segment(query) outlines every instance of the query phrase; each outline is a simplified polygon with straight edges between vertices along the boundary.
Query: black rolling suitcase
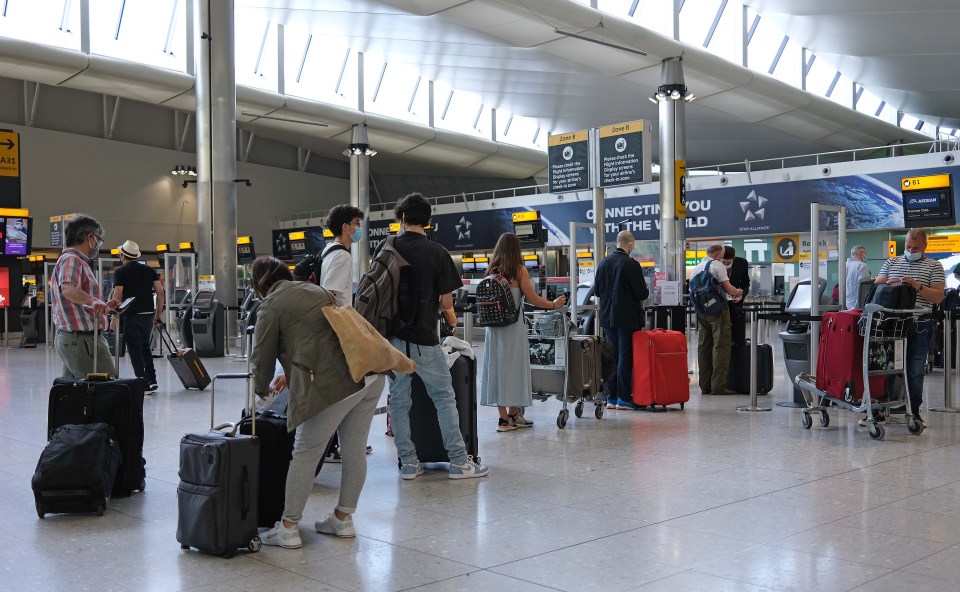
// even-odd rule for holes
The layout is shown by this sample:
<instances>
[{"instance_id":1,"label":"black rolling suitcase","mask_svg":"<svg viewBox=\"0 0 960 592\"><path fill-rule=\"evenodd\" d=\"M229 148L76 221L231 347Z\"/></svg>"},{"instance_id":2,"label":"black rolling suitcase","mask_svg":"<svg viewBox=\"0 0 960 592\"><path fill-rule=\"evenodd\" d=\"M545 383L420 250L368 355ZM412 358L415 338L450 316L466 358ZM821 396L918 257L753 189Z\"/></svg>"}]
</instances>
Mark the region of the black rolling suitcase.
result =
<instances>
[{"instance_id":1,"label":"black rolling suitcase","mask_svg":"<svg viewBox=\"0 0 960 592\"><path fill-rule=\"evenodd\" d=\"M412 402L409 415L410 419L411 436L420 462L449 462L439 426L436 409L426 392L424 384L415 373L412 378L411 393ZM475 461L479 463L477 428L477 361L461 355L450 369L459 417L460 430L464 440L467 454L474 457Z\"/></svg>"},{"instance_id":2,"label":"black rolling suitcase","mask_svg":"<svg viewBox=\"0 0 960 592\"><path fill-rule=\"evenodd\" d=\"M199 390L205 389L211 382L210 376L196 352L191 348L177 348L165 327L161 326L161 340L165 341L170 351L167 357L185 389L195 388Z\"/></svg>"},{"instance_id":3,"label":"black rolling suitcase","mask_svg":"<svg viewBox=\"0 0 960 592\"><path fill-rule=\"evenodd\" d=\"M204 433L192 433L184 435L180 444L180 481L177 492L178 515L177 538L184 550L192 547L205 552L232 557L240 547L256 553L261 546L258 530L258 489L260 458L260 440L258 435L234 435L214 430L212 418L215 384L217 379L244 379L248 381L247 406L252 409L252 389L250 373L218 374L211 382L211 431ZM257 427L255 420L250 427L255 434Z\"/></svg>"},{"instance_id":4,"label":"black rolling suitcase","mask_svg":"<svg viewBox=\"0 0 960 592\"><path fill-rule=\"evenodd\" d=\"M81 512L96 512L99 516L104 514L120 464L120 450L113 437L113 428L105 423L99 422L84 425L70 424L57 428L41 455L31 482L38 514L41 519L48 513Z\"/></svg>"},{"instance_id":5,"label":"black rolling suitcase","mask_svg":"<svg viewBox=\"0 0 960 592\"><path fill-rule=\"evenodd\" d=\"M749 394L750 380L750 339L741 344L732 345L728 374L728 388L742 394ZM757 344L757 391L759 395L766 395L773 389L773 355L772 346L768 344Z\"/></svg>"}]
</instances>

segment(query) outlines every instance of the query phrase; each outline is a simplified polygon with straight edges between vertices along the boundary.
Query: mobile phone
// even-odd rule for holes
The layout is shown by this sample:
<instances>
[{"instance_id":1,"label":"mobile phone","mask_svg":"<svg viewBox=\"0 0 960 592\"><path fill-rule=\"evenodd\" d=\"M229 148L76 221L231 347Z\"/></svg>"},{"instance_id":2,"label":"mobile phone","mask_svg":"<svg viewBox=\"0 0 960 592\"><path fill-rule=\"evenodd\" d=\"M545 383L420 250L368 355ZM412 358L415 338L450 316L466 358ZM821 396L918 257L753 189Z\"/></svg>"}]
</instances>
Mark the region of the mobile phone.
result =
<instances>
[{"instance_id":1,"label":"mobile phone","mask_svg":"<svg viewBox=\"0 0 960 592\"><path fill-rule=\"evenodd\" d=\"M124 312L133 302L136 298L134 295L125 299L119 304L117 308L117 312L120 313Z\"/></svg>"}]
</instances>

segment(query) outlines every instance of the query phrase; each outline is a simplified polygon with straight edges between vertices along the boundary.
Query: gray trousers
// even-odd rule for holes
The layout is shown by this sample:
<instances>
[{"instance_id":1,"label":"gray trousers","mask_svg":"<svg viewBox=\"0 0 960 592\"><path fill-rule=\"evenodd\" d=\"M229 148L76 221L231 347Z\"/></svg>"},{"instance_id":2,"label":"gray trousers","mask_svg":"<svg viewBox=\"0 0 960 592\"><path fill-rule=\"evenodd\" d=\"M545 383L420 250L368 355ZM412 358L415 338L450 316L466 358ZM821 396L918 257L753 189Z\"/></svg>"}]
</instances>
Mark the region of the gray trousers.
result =
<instances>
[{"instance_id":1,"label":"gray trousers","mask_svg":"<svg viewBox=\"0 0 960 592\"><path fill-rule=\"evenodd\" d=\"M109 350L109 346L102 334L97 335L97 370L93 366L94 336L90 334L82 334L57 330L54 343L56 349L64 364L63 377L81 379L91 372L105 372L112 376L117 376L117 370Z\"/></svg>"},{"instance_id":2,"label":"gray trousers","mask_svg":"<svg viewBox=\"0 0 960 592\"><path fill-rule=\"evenodd\" d=\"M300 522L308 498L312 490L316 467L326 450L327 445L335 431L339 432L342 473L338 509L345 514L354 514L364 484L367 470L366 447L371 423L377 404L384 389L385 379L382 374L369 379L364 388L326 409L297 427L294 448L286 483L283 519L292 522Z\"/></svg>"}]
</instances>

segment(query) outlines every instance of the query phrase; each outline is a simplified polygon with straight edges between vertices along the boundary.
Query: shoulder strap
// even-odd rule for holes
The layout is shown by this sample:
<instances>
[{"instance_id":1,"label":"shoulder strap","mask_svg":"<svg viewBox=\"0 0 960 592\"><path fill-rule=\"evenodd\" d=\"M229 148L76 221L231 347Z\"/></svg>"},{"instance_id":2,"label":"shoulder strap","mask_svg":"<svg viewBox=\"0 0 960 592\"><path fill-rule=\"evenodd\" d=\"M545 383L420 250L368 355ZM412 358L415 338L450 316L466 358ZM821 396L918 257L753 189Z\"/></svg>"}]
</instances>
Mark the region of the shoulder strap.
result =
<instances>
[{"instance_id":1,"label":"shoulder strap","mask_svg":"<svg viewBox=\"0 0 960 592\"><path fill-rule=\"evenodd\" d=\"M321 252L319 259L320 263L328 255L334 252L339 250L348 251L348 249L342 244L338 242L333 242L330 247Z\"/></svg>"}]
</instances>

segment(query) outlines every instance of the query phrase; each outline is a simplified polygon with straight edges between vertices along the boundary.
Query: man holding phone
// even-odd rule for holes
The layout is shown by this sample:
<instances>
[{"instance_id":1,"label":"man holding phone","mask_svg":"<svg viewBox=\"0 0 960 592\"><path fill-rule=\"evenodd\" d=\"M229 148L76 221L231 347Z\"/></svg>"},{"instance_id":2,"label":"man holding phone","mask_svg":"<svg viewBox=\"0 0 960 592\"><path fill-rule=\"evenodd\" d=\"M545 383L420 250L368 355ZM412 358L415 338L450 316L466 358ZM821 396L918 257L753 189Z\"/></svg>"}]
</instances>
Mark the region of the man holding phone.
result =
<instances>
[{"instance_id":1,"label":"man holding phone","mask_svg":"<svg viewBox=\"0 0 960 592\"><path fill-rule=\"evenodd\" d=\"M119 256L122 264L114 273L114 299L119 301L131 297L135 298L122 318L122 327L135 376L144 380L148 384L144 394L153 394L158 388L150 341L154 326L162 322L162 316L165 300L165 295L159 276L155 270L140 261L141 253L137 243L127 239L119 248ZM156 296L156 307L154 307L154 292Z\"/></svg>"}]
</instances>

